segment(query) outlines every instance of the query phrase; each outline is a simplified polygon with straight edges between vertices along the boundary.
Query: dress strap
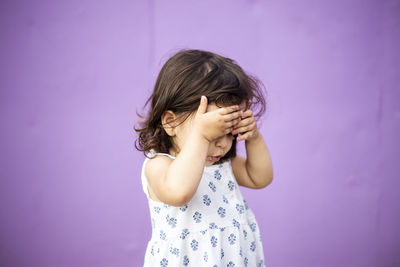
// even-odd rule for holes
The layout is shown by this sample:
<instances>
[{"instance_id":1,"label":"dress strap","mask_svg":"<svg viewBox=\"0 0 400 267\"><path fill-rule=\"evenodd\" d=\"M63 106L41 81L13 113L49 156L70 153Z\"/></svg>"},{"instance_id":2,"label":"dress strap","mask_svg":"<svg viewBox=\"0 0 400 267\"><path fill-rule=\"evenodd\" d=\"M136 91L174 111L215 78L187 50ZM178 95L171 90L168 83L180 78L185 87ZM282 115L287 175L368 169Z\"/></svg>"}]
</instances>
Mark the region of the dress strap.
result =
<instances>
[{"instance_id":1,"label":"dress strap","mask_svg":"<svg viewBox=\"0 0 400 267\"><path fill-rule=\"evenodd\" d=\"M172 155L165 153L161 153L153 151L155 150L150 150L148 154L146 155L150 158L153 158L154 156L159 155L167 156L173 159L177 158L176 157Z\"/></svg>"}]
</instances>

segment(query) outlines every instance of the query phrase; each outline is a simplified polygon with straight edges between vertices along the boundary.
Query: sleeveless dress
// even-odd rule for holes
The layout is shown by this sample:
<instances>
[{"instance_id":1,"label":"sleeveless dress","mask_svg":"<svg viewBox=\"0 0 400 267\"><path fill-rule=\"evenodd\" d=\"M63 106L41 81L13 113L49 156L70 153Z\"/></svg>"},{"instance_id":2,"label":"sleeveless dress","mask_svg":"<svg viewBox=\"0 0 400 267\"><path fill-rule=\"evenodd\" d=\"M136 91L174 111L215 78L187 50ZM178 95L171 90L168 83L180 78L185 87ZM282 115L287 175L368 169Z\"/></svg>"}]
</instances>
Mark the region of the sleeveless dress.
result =
<instances>
[{"instance_id":1,"label":"sleeveless dress","mask_svg":"<svg viewBox=\"0 0 400 267\"><path fill-rule=\"evenodd\" d=\"M240 192L238 185L233 173L230 160L222 163L209 166L205 166L201 180L197 190L193 197L186 205L178 207L152 200L149 196L147 186L147 179L145 175L145 164L150 159L146 158L143 164L141 177L143 189L148 199L152 226L152 236L148 243L144 259L144 267L198 266L205 267L261 267L265 266L262 243L258 225L254 215ZM172 155L152 152L147 155L151 158L155 155L164 155L175 159Z\"/></svg>"}]
</instances>

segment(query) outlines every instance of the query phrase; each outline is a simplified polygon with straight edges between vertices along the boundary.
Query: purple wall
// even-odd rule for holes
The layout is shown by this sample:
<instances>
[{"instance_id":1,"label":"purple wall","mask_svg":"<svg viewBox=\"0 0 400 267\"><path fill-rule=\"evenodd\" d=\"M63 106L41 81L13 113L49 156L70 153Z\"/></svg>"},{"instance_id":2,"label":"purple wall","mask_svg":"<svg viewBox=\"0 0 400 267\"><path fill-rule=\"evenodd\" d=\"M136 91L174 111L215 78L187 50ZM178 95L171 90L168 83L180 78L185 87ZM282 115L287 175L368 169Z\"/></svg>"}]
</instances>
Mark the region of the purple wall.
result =
<instances>
[{"instance_id":1,"label":"purple wall","mask_svg":"<svg viewBox=\"0 0 400 267\"><path fill-rule=\"evenodd\" d=\"M1 149L0 188L0 266L59 267L132 267L141 265L151 229L147 203L140 184L140 172L143 156L132 147L135 135L132 129L136 116L150 92L163 62L179 48L197 48L210 50L235 59L244 69L260 78L268 90L269 108L261 129L270 149L274 166L274 182L263 190L242 190L258 219L263 237L267 265L273 267L400 266L399 152L400 120L400 2L372 0L306 1L210 1L10 1L0 2L1 55L0 66Z\"/></svg>"}]
</instances>

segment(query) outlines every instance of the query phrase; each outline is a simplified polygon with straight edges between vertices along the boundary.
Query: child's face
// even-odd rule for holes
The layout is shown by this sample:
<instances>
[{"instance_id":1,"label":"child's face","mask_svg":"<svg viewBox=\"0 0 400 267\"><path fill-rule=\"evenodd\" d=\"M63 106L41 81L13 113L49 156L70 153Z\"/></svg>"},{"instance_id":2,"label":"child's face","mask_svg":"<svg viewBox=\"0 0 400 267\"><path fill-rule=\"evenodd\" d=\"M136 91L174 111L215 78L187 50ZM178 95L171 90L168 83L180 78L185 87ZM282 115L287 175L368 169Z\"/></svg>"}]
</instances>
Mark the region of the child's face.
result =
<instances>
[{"instance_id":1,"label":"child's face","mask_svg":"<svg viewBox=\"0 0 400 267\"><path fill-rule=\"evenodd\" d=\"M234 138L232 134L228 134L223 136L222 136L215 140L210 143L208 150L206 161L206 166L212 165L219 161L223 156L228 153L232 146L233 138ZM186 139L189 133L192 128L191 125L193 121L194 116L189 116L183 123L179 125L174 139L174 143L178 146L178 152L185 143ZM208 105L207 112L213 111L219 108L218 106L213 103ZM245 110L246 106L245 102L240 105L241 110ZM171 153L176 155L176 149L172 149L173 153Z\"/></svg>"}]
</instances>

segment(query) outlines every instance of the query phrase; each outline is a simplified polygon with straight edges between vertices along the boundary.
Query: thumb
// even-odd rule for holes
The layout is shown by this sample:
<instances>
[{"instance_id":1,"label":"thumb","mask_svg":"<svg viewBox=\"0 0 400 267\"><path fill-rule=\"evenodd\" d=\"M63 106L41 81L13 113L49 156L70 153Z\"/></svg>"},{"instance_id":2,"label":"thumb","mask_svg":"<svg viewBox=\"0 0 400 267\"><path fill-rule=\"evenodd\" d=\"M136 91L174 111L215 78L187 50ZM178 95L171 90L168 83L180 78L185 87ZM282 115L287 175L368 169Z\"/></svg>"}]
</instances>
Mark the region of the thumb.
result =
<instances>
[{"instance_id":1,"label":"thumb","mask_svg":"<svg viewBox=\"0 0 400 267\"><path fill-rule=\"evenodd\" d=\"M201 96L201 99L200 104L198 108L198 111L197 112L201 114L202 114L206 113L207 107L207 97L205 96Z\"/></svg>"}]
</instances>

